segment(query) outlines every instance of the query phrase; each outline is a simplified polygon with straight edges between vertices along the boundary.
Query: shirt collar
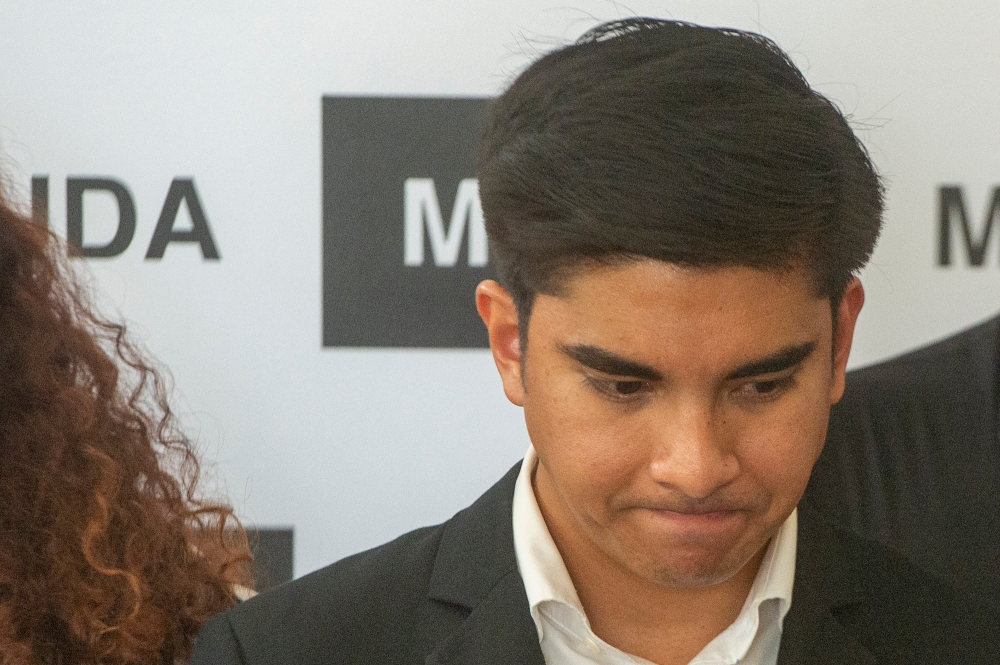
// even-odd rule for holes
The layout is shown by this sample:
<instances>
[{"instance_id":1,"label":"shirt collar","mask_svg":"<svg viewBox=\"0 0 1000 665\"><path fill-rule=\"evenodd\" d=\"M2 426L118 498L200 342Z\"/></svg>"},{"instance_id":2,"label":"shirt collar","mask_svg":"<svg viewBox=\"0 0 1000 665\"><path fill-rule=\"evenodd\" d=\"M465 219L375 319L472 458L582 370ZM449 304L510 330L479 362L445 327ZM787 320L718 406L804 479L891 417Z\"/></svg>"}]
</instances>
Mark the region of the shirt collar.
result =
<instances>
[{"instance_id":1,"label":"shirt collar","mask_svg":"<svg viewBox=\"0 0 1000 665\"><path fill-rule=\"evenodd\" d=\"M532 476L538 460L532 445L528 447L516 482L513 499L513 537L516 558L540 641L544 638L544 628L539 606L550 600L577 610L589 628L584 609L560 554L544 521L532 488ZM797 545L797 509L791 513L770 542L746 601L736 621L706 646L700 656L712 654L720 662L736 662L745 655L760 627L760 605L774 598L778 604L777 619L780 625L791 604Z\"/></svg>"},{"instance_id":2,"label":"shirt collar","mask_svg":"<svg viewBox=\"0 0 1000 665\"><path fill-rule=\"evenodd\" d=\"M529 446L516 481L512 504L514 549L518 565L524 584L531 612L541 641L545 633L537 606L546 601L558 601L578 610L585 620L585 612L562 558L545 523L533 491L532 478L537 459L533 446Z\"/></svg>"}]
</instances>

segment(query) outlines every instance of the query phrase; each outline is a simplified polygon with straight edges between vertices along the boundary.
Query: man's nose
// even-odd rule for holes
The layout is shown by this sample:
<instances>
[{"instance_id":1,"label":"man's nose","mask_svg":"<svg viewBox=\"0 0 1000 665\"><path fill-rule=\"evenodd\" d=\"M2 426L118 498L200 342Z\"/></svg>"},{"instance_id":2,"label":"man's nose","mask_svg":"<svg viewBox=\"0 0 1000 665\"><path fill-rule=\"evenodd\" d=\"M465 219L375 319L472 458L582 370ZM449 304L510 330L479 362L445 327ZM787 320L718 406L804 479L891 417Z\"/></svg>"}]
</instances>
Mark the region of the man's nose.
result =
<instances>
[{"instance_id":1,"label":"man's nose","mask_svg":"<svg viewBox=\"0 0 1000 665\"><path fill-rule=\"evenodd\" d=\"M709 400L688 400L665 407L654 437L649 468L654 481L663 485L668 485L693 499L704 499L737 477L740 465L723 419Z\"/></svg>"}]
</instances>

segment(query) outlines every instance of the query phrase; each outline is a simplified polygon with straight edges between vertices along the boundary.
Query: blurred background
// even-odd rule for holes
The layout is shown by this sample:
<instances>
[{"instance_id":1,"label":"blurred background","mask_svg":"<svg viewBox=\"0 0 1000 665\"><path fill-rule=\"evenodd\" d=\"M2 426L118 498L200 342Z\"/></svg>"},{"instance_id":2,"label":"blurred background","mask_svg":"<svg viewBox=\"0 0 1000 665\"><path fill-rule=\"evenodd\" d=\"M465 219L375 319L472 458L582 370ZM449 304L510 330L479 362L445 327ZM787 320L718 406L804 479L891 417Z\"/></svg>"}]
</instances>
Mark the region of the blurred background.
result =
<instances>
[{"instance_id":1,"label":"blurred background","mask_svg":"<svg viewBox=\"0 0 1000 665\"><path fill-rule=\"evenodd\" d=\"M846 111L884 176L889 193L886 226L872 263L862 276L868 297L855 342L852 367L865 365L945 336L1000 311L1000 233L990 233L1000 210L1000 5L990 2L945 3L914 0L617 2L572 0L317 2L43 2L0 3L0 152L8 190L26 209L47 210L50 226L82 247L81 268L90 276L105 313L127 321L132 332L174 375L177 411L213 467L213 491L228 493L246 523L267 529L261 541L275 552L277 577L298 576L421 525L440 522L476 498L525 452L528 442L520 411L508 403L474 319L472 285L490 271L482 262L472 167L476 128L486 103L533 59L604 20L645 15L760 31L785 48L813 85Z\"/></svg>"}]
</instances>

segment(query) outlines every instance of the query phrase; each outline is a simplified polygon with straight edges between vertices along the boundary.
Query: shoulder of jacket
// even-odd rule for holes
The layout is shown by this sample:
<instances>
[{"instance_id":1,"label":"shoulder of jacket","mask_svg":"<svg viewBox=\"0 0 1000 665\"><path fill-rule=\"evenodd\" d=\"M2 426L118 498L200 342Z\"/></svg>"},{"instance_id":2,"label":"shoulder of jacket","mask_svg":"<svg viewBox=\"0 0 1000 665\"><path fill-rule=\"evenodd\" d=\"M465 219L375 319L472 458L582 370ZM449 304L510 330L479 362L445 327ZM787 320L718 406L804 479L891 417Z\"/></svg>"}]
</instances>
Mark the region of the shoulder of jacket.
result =
<instances>
[{"instance_id":1,"label":"shoulder of jacket","mask_svg":"<svg viewBox=\"0 0 1000 665\"><path fill-rule=\"evenodd\" d=\"M389 626L401 626L409 622L414 607L424 600L443 527L439 525L412 531L386 544L348 557L307 575L264 592L237 605L225 614L242 653L254 656L247 663L301 663L324 662L320 655L331 651L350 652L352 644L360 648L366 643L374 644L386 636L376 634Z\"/></svg>"},{"instance_id":2,"label":"shoulder of jacket","mask_svg":"<svg viewBox=\"0 0 1000 665\"><path fill-rule=\"evenodd\" d=\"M941 370L945 371L959 359L974 356L982 353L984 349L996 348L1000 331L1000 315L986 321L915 349L848 372L848 384L869 385L880 388L889 383L898 383L903 377L908 381L925 379L928 383L933 383L940 378Z\"/></svg>"},{"instance_id":3,"label":"shoulder of jacket","mask_svg":"<svg viewBox=\"0 0 1000 665\"><path fill-rule=\"evenodd\" d=\"M978 659L1000 657L1000 611L955 589L950 583L918 567L902 554L880 543L836 527L841 552L863 593L863 602L844 606L835 612L838 620L851 626L876 655L890 660L905 656L900 662L946 662L963 663L986 662ZM964 656L976 654L971 660Z\"/></svg>"}]
</instances>

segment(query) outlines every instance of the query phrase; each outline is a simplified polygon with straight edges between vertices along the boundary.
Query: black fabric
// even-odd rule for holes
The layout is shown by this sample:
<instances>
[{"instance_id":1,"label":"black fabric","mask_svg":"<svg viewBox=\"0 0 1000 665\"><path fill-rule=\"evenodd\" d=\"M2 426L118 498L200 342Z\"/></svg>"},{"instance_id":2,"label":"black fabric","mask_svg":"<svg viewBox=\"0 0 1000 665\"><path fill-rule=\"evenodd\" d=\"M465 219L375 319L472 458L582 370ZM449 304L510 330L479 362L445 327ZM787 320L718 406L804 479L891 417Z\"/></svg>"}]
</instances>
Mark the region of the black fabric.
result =
<instances>
[{"instance_id":1,"label":"black fabric","mask_svg":"<svg viewBox=\"0 0 1000 665\"><path fill-rule=\"evenodd\" d=\"M198 638L192 665L449 664L544 664L514 553L511 508L518 465L475 503L444 524L411 532L390 543L343 560L317 572L264 593L207 622ZM950 665L995 662L1000 656L997 634L1000 618L990 610L973 609L945 587L883 547L834 530L807 505L800 505L798 554L792 604L784 625L778 665L818 664L915 663Z\"/></svg>"},{"instance_id":2,"label":"black fabric","mask_svg":"<svg viewBox=\"0 0 1000 665\"><path fill-rule=\"evenodd\" d=\"M826 446L816 466L806 492L807 499L835 523L865 537L879 541L906 555L917 565L985 601L1000 605L1000 448L997 437L997 362L1000 316L936 344L848 374L844 398L833 408Z\"/></svg>"}]
</instances>

